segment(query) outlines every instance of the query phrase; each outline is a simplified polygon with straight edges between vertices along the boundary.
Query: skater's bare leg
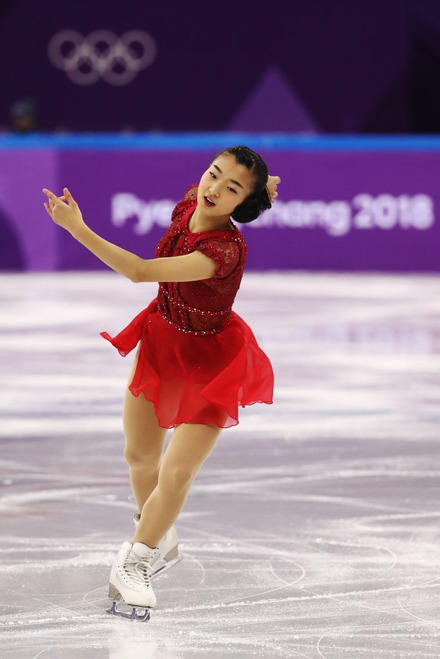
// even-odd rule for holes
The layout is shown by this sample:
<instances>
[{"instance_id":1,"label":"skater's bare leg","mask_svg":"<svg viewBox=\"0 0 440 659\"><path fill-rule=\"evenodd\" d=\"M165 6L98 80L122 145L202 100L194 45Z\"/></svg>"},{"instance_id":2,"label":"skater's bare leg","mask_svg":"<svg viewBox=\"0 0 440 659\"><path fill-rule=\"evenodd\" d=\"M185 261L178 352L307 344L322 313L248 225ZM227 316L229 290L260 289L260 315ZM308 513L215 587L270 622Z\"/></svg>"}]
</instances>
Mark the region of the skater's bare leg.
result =
<instances>
[{"instance_id":1,"label":"skater's bare leg","mask_svg":"<svg viewBox=\"0 0 440 659\"><path fill-rule=\"evenodd\" d=\"M151 547L156 547L175 521L184 506L191 486L200 468L213 449L221 432L220 428L214 425L188 424L180 424L174 431L161 463L157 485L143 506L141 519L132 543L140 542Z\"/></svg>"},{"instance_id":2,"label":"skater's bare leg","mask_svg":"<svg viewBox=\"0 0 440 659\"><path fill-rule=\"evenodd\" d=\"M124 404L123 417L124 430L126 439L125 448L125 457L129 465L130 478L133 492L140 512L146 501L157 485L161 459L166 437L166 430L158 425L153 404L141 394L136 398L127 387ZM129 381L131 382L136 364L136 358Z\"/></svg>"}]
</instances>

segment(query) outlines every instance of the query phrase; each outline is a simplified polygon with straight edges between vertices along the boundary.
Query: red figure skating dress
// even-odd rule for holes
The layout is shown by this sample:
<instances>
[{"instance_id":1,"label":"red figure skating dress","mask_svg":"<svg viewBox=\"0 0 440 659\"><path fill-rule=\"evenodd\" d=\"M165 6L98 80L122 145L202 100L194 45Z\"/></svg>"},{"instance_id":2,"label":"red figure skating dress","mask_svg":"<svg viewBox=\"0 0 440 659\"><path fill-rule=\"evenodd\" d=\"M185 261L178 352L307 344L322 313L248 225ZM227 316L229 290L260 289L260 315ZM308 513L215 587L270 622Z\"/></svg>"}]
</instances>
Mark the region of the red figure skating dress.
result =
<instances>
[{"instance_id":1,"label":"red figure skating dress","mask_svg":"<svg viewBox=\"0 0 440 659\"><path fill-rule=\"evenodd\" d=\"M238 424L238 407L260 402L271 403L273 394L273 372L269 359L259 347L250 328L231 308L242 278L246 255L246 244L238 228L190 233L188 223L197 205L197 186L192 186L173 211L171 225L156 248L156 258L189 254L196 250L205 254L216 263L215 277L200 281L173 283L159 283L158 297L113 339L105 332L101 335L108 340L125 356L141 341L139 356L133 379L128 388L136 396L142 393L146 399L153 402L159 425L168 429L180 423L215 424L220 427L229 427Z\"/></svg>"}]
</instances>

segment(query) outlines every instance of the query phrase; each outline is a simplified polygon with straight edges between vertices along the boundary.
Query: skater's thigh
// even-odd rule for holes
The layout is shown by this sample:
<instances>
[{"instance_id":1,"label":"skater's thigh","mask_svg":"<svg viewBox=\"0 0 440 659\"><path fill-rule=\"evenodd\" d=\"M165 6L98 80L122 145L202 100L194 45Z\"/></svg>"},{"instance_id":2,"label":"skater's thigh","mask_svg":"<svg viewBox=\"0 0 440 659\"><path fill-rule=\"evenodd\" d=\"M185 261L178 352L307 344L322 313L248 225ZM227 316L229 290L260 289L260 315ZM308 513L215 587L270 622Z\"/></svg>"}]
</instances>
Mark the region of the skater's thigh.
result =
<instances>
[{"instance_id":1,"label":"skater's thigh","mask_svg":"<svg viewBox=\"0 0 440 659\"><path fill-rule=\"evenodd\" d=\"M189 479L194 479L200 468L214 448L222 429L214 425L192 424L182 423L176 427L174 431L164 456L162 464L162 474L170 470L177 471Z\"/></svg>"},{"instance_id":2,"label":"skater's thigh","mask_svg":"<svg viewBox=\"0 0 440 659\"><path fill-rule=\"evenodd\" d=\"M123 424L126 441L126 456L138 459L159 459L162 453L166 437L167 430L159 426L157 420L152 402L145 399L142 393L137 397L133 395L127 385L124 402L123 415ZM138 355L137 353L129 379L129 383L131 382L137 362Z\"/></svg>"}]
</instances>

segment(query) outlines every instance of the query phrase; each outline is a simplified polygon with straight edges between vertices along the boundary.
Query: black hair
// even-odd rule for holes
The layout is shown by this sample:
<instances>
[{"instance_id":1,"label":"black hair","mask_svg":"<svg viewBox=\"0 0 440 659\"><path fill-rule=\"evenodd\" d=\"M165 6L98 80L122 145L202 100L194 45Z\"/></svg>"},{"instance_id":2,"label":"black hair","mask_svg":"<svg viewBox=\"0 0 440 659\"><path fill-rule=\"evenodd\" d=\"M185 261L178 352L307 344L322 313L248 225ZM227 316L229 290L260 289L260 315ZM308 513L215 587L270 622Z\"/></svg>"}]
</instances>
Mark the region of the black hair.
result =
<instances>
[{"instance_id":1,"label":"black hair","mask_svg":"<svg viewBox=\"0 0 440 659\"><path fill-rule=\"evenodd\" d=\"M265 210L271 208L271 204L269 196L266 189L268 178L268 168L261 156L249 148L241 145L227 148L218 153L216 157L227 154L233 155L238 163L244 166L254 174L254 188L251 194L240 204L235 208L232 214L232 218L239 223L248 223L254 220Z\"/></svg>"}]
</instances>

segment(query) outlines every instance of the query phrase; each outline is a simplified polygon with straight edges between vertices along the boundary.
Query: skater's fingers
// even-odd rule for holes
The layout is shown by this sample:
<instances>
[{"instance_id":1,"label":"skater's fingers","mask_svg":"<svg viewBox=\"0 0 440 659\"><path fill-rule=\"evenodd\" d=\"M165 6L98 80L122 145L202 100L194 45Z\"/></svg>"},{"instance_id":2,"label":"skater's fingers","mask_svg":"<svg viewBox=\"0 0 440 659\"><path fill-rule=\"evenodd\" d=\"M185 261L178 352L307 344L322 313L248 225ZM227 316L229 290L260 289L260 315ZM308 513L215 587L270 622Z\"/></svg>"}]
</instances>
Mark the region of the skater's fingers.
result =
<instances>
[{"instance_id":1,"label":"skater's fingers","mask_svg":"<svg viewBox=\"0 0 440 659\"><path fill-rule=\"evenodd\" d=\"M43 188L44 195L45 193L49 200L54 202L58 199L56 195L49 190L45 188Z\"/></svg>"},{"instance_id":2,"label":"skater's fingers","mask_svg":"<svg viewBox=\"0 0 440 659\"><path fill-rule=\"evenodd\" d=\"M65 199L69 205L70 206L76 207L78 205L77 204L69 190L65 187L63 190Z\"/></svg>"}]
</instances>

